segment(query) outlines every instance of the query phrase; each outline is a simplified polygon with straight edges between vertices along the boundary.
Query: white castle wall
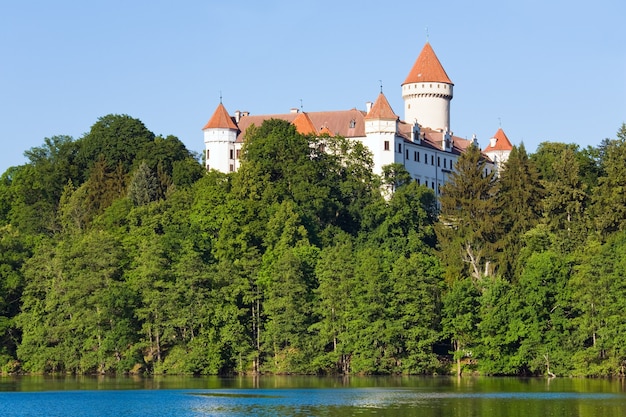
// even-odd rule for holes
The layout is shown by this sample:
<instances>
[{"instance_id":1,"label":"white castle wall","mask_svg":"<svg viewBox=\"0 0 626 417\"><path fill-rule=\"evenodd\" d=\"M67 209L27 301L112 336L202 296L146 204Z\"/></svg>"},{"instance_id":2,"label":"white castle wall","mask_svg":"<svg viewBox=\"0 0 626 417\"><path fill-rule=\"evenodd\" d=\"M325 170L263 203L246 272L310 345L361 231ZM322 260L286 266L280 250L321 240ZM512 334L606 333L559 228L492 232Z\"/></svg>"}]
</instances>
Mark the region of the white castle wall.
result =
<instances>
[{"instance_id":1,"label":"white castle wall","mask_svg":"<svg viewBox=\"0 0 626 417\"><path fill-rule=\"evenodd\" d=\"M236 171L238 168L235 157L236 157L235 143L237 132L236 130L224 128L212 128L204 130L205 156L207 170L214 169L226 173Z\"/></svg>"},{"instance_id":2,"label":"white castle wall","mask_svg":"<svg viewBox=\"0 0 626 417\"><path fill-rule=\"evenodd\" d=\"M402 95L405 105L405 116L404 120L409 123L414 123L416 120L420 125L434 129L450 129L450 101L453 96L453 85L445 83L431 82L425 83L410 83L402 86Z\"/></svg>"}]
</instances>

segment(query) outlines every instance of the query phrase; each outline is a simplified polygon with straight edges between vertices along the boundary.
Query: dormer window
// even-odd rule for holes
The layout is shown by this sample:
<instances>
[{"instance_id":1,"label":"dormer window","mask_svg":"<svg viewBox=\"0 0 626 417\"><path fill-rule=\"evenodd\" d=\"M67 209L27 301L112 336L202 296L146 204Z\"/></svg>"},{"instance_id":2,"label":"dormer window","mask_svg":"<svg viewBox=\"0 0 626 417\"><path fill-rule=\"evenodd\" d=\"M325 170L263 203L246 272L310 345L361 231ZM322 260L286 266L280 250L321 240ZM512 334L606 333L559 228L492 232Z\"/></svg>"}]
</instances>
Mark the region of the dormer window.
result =
<instances>
[{"instance_id":1,"label":"dormer window","mask_svg":"<svg viewBox=\"0 0 626 417\"><path fill-rule=\"evenodd\" d=\"M354 128L356 127L356 123L355 119L351 119L350 123L349 124L349 128Z\"/></svg>"}]
</instances>

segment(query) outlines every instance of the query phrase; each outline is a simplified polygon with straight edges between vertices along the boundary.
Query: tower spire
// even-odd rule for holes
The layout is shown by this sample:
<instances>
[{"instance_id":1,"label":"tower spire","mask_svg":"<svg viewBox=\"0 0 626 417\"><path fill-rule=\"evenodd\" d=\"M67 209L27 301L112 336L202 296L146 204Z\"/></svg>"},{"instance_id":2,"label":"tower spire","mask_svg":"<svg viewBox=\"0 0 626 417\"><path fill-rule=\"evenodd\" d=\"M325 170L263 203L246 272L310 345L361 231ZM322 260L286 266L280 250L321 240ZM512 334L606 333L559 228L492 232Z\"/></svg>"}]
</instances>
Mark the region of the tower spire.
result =
<instances>
[{"instance_id":1,"label":"tower spire","mask_svg":"<svg viewBox=\"0 0 626 417\"><path fill-rule=\"evenodd\" d=\"M405 104L405 121L418 120L422 126L434 129L450 130L450 101L453 96L453 84L436 55L430 43L427 41L402 85L402 93Z\"/></svg>"}]
</instances>

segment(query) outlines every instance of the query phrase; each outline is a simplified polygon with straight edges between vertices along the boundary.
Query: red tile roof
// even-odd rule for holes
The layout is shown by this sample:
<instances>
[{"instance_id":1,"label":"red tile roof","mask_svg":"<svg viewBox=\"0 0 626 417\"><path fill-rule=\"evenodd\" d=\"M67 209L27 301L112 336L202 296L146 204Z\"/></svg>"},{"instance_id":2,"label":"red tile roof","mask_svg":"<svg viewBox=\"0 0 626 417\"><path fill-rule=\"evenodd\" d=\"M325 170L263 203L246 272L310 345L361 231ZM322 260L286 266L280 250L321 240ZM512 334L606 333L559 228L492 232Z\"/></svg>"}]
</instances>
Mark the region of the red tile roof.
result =
<instances>
[{"instance_id":1,"label":"red tile roof","mask_svg":"<svg viewBox=\"0 0 626 417\"><path fill-rule=\"evenodd\" d=\"M327 126L323 126L319 131L320 135L327 135L331 137L335 135L329 129Z\"/></svg>"},{"instance_id":2,"label":"red tile roof","mask_svg":"<svg viewBox=\"0 0 626 417\"><path fill-rule=\"evenodd\" d=\"M298 132L304 135L311 134L316 134L317 130L314 126L311 120L306 113L303 112L298 114L292 122Z\"/></svg>"},{"instance_id":3,"label":"red tile roof","mask_svg":"<svg viewBox=\"0 0 626 417\"><path fill-rule=\"evenodd\" d=\"M493 136L496 140L494 146L491 146L491 141L483 151L485 152L494 151L508 151L512 150L513 146L504 132L500 127L494 136Z\"/></svg>"},{"instance_id":4,"label":"red tile roof","mask_svg":"<svg viewBox=\"0 0 626 417\"><path fill-rule=\"evenodd\" d=\"M354 137L365 137L364 120L365 112L355 109L350 110L311 112L307 112L306 116L311 120L312 126L318 130L325 128L333 135L342 136L347 138ZM288 113L284 114L262 115L248 115L240 118L238 125L239 133L237 140L239 142L243 142L243 135L251 124L259 126L266 120L273 119L279 119L294 123L295 119L302 113Z\"/></svg>"},{"instance_id":5,"label":"red tile roof","mask_svg":"<svg viewBox=\"0 0 626 417\"><path fill-rule=\"evenodd\" d=\"M427 41L406 79L402 85L410 83L429 82L439 82L453 84L444 69L431 46Z\"/></svg>"},{"instance_id":6,"label":"red tile roof","mask_svg":"<svg viewBox=\"0 0 626 417\"><path fill-rule=\"evenodd\" d=\"M232 119L225 108L222 103L220 103L211 118L203 128L203 130L211 128L226 128L238 130L237 126Z\"/></svg>"},{"instance_id":7,"label":"red tile roof","mask_svg":"<svg viewBox=\"0 0 626 417\"><path fill-rule=\"evenodd\" d=\"M443 132L429 128L421 127L420 130L420 134L421 138L419 147L442 151L441 143L443 136ZM464 152L466 149L473 141L456 136L452 136L452 140L453 144L451 153L457 155L457 156ZM407 143L413 143L410 139L413 125L400 120L398 124L399 135L403 137Z\"/></svg>"},{"instance_id":8,"label":"red tile roof","mask_svg":"<svg viewBox=\"0 0 626 417\"><path fill-rule=\"evenodd\" d=\"M398 116L394 112L384 94L381 92L369 112L365 117L365 119L384 119L397 120Z\"/></svg>"}]
</instances>

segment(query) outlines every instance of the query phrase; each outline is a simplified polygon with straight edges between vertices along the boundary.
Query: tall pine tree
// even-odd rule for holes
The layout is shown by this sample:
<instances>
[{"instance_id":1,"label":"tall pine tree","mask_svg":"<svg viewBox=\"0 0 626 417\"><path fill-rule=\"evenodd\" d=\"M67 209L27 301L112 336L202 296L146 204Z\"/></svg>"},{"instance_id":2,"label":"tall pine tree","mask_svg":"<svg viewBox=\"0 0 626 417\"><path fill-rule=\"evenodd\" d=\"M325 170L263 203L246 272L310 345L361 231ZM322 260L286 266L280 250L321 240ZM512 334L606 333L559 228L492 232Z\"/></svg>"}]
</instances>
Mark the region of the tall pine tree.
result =
<instances>
[{"instance_id":1,"label":"tall pine tree","mask_svg":"<svg viewBox=\"0 0 626 417\"><path fill-rule=\"evenodd\" d=\"M486 273L490 271L490 263L495 260L496 245L501 225L501 217L498 213L495 197L496 187L495 173L489 172L486 160L477 146L470 146L459 159L454 170L450 175L448 183L441 187L440 210L440 221L437 228L437 234L440 244L440 248L448 265L448 279L456 279L466 276L470 276L477 281Z\"/></svg>"},{"instance_id":2,"label":"tall pine tree","mask_svg":"<svg viewBox=\"0 0 626 417\"><path fill-rule=\"evenodd\" d=\"M543 195L543 188L539 179L539 175L534 163L530 161L523 144L518 147L513 147L504 169L500 174L497 198L504 233L501 240L499 258L497 268L500 274L510 279L515 276L515 266L522 243L520 236L535 226L541 220L541 203Z\"/></svg>"}]
</instances>

